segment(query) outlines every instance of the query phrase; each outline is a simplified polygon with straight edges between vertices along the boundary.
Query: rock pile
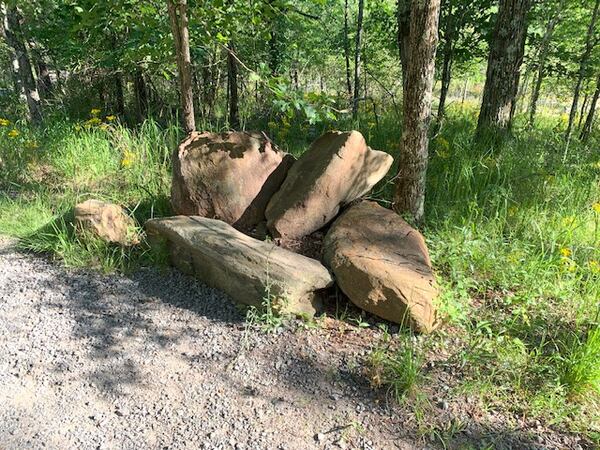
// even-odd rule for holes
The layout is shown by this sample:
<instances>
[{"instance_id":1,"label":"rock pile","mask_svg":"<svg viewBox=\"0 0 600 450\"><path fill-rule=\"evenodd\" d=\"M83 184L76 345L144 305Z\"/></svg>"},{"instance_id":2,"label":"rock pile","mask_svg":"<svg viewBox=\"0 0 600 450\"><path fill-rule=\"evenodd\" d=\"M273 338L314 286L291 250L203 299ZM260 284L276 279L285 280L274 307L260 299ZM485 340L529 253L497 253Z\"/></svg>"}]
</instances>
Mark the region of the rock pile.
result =
<instances>
[{"instance_id":1,"label":"rock pile","mask_svg":"<svg viewBox=\"0 0 600 450\"><path fill-rule=\"evenodd\" d=\"M324 134L297 160L281 151L263 134L238 132L224 133L192 133L174 153L172 197L173 209L179 216L147 221L146 228L150 237L168 242L173 263L184 272L194 274L208 284L223 290L238 302L259 306L267 299L275 301L282 312L312 315L319 309L319 292L335 282L354 304L384 319L409 326L420 332L431 332L435 323L434 300L438 293L424 238L393 212L369 201L355 202L385 176L394 161L390 155L370 148L360 132L334 132ZM279 240L308 238L315 232L324 236L322 262L287 250L275 245ZM264 241L247 236L252 228L266 227L276 242Z\"/></svg>"}]
</instances>

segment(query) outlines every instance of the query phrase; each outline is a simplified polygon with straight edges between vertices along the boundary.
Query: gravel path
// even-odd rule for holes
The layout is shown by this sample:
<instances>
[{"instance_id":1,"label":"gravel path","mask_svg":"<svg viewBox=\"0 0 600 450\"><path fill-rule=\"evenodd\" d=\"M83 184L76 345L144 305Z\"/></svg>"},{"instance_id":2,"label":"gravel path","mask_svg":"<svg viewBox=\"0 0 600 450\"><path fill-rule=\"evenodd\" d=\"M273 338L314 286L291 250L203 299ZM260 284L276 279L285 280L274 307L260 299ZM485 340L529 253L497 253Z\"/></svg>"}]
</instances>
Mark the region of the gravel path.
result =
<instances>
[{"instance_id":1,"label":"gravel path","mask_svg":"<svg viewBox=\"0 0 600 450\"><path fill-rule=\"evenodd\" d=\"M376 398L357 369L367 350L365 344L335 340L331 331L320 329L288 329L272 335L245 329L243 317L225 295L174 271L143 270L129 276L68 270L43 258L19 253L6 241L0 243L0 449L106 449L205 448L209 449L424 448L403 437L401 421Z\"/></svg>"}]
</instances>

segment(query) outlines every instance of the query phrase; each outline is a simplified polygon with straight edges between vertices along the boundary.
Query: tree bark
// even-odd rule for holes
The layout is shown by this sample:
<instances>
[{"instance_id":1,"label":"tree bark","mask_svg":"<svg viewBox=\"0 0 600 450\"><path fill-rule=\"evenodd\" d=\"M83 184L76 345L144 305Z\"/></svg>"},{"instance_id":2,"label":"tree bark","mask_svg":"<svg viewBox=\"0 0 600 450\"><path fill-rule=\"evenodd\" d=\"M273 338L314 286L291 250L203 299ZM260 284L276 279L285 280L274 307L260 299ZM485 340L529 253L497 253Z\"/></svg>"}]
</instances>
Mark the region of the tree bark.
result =
<instances>
[{"instance_id":1,"label":"tree bark","mask_svg":"<svg viewBox=\"0 0 600 450\"><path fill-rule=\"evenodd\" d=\"M556 26L559 22L561 18L565 1L566 0L561 0L559 4L556 12L550 19L547 24L545 32L540 45L537 70L534 87L532 92L530 101L528 126L531 127L534 125L535 117L542 83L544 76L545 65L549 48L549 44L552 38Z\"/></svg>"},{"instance_id":2,"label":"tree bark","mask_svg":"<svg viewBox=\"0 0 600 450\"><path fill-rule=\"evenodd\" d=\"M437 117L438 123L441 122L445 114L445 105L451 79L451 71L453 58L455 25L455 19L453 11L453 3L451 2L446 6L447 12L445 19L446 24L444 36L443 57L441 82L440 97L438 106Z\"/></svg>"},{"instance_id":3,"label":"tree bark","mask_svg":"<svg viewBox=\"0 0 600 450\"><path fill-rule=\"evenodd\" d=\"M511 112L514 112L514 106L519 85L520 71L523 59L527 27L527 14L531 4L530 0L499 0L499 7L488 59L487 71L482 103L477 126L477 134L479 135L486 130L500 131L509 129L511 124Z\"/></svg>"},{"instance_id":4,"label":"tree bark","mask_svg":"<svg viewBox=\"0 0 600 450\"><path fill-rule=\"evenodd\" d=\"M6 10L6 20L4 24L4 28L7 40L9 44L14 50L18 67L18 74L20 87L23 91L27 101L29 114L29 119L36 125L41 123L42 119L42 113L39 94L35 80L33 75L32 66L27 52L26 41L23 34L21 25L23 20L21 13L16 6L9 6Z\"/></svg>"},{"instance_id":5,"label":"tree bark","mask_svg":"<svg viewBox=\"0 0 600 450\"><path fill-rule=\"evenodd\" d=\"M115 88L116 110L119 115L123 116L125 112L125 104L124 95L122 74L117 70L114 74L114 78L113 79Z\"/></svg>"},{"instance_id":6,"label":"tree bark","mask_svg":"<svg viewBox=\"0 0 600 450\"><path fill-rule=\"evenodd\" d=\"M178 69L180 89L181 104L183 116L182 116L184 131L188 134L195 130L195 121L193 99L191 60L189 44L189 36L187 10L187 0L167 0L167 3L171 26L172 34L174 39L175 51Z\"/></svg>"},{"instance_id":7,"label":"tree bark","mask_svg":"<svg viewBox=\"0 0 600 450\"><path fill-rule=\"evenodd\" d=\"M567 129L565 135L567 142L570 140L576 115L578 110L578 105L581 89L581 88L594 44L594 40L595 28L598 17L600 4L600 0L596 0L594 8L587 32L585 48L582 54L576 83L574 91Z\"/></svg>"},{"instance_id":8,"label":"tree bark","mask_svg":"<svg viewBox=\"0 0 600 450\"><path fill-rule=\"evenodd\" d=\"M418 222L422 221L424 214L425 180L428 158L428 133L431 111L431 101L435 68L435 57L438 38L438 28L440 0L412 0L408 41L408 52L404 53L406 68L406 83L404 83L403 122L403 129L399 161L399 167L393 208L399 213L408 213Z\"/></svg>"},{"instance_id":9,"label":"tree bark","mask_svg":"<svg viewBox=\"0 0 600 450\"><path fill-rule=\"evenodd\" d=\"M238 87L238 68L234 53L235 49L233 44L231 41L228 45L228 53L227 57L228 67L227 81L228 89L228 94L229 124L230 128L235 129L239 128L239 110Z\"/></svg>"},{"instance_id":10,"label":"tree bark","mask_svg":"<svg viewBox=\"0 0 600 450\"><path fill-rule=\"evenodd\" d=\"M346 79L347 91L348 99L352 98L352 83L351 78L350 55L349 33L348 16L348 0L345 0L344 7L344 53L345 59Z\"/></svg>"},{"instance_id":11,"label":"tree bark","mask_svg":"<svg viewBox=\"0 0 600 450\"><path fill-rule=\"evenodd\" d=\"M401 64L403 88L405 88L407 73L407 67L409 56L409 41L411 12L411 0L397 0L397 26L398 30L397 41Z\"/></svg>"},{"instance_id":12,"label":"tree bark","mask_svg":"<svg viewBox=\"0 0 600 450\"><path fill-rule=\"evenodd\" d=\"M35 69L37 76L37 86L39 94L42 99L48 99L51 97L52 89L52 82L50 76L50 72L47 65L43 55L39 49L32 46L29 47L32 49L32 55L35 62Z\"/></svg>"},{"instance_id":13,"label":"tree bark","mask_svg":"<svg viewBox=\"0 0 600 450\"><path fill-rule=\"evenodd\" d=\"M353 118L356 118L358 113L358 108L360 96L360 69L362 45L363 22L364 6L364 0L358 0L358 6L357 29L354 63L354 92L352 110Z\"/></svg>"},{"instance_id":14,"label":"tree bark","mask_svg":"<svg viewBox=\"0 0 600 450\"><path fill-rule=\"evenodd\" d=\"M136 109L139 123L146 119L148 112L148 98L146 84L143 72L140 68L136 68L134 75L134 87L136 103Z\"/></svg>"},{"instance_id":15,"label":"tree bark","mask_svg":"<svg viewBox=\"0 0 600 450\"><path fill-rule=\"evenodd\" d=\"M580 135L581 142L587 142L591 133L598 101L600 94L600 74L599 74L596 81L596 86L591 102L590 108L584 125Z\"/></svg>"}]
</instances>

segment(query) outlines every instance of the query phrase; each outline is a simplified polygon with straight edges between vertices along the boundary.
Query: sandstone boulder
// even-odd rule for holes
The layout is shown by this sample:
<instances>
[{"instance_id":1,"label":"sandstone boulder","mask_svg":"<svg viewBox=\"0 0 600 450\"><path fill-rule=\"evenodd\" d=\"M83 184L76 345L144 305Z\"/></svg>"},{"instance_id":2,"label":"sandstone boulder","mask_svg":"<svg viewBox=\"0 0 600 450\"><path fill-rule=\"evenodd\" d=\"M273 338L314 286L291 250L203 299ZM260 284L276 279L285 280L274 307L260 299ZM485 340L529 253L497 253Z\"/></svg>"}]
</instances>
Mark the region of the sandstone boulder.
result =
<instances>
[{"instance_id":1,"label":"sandstone boulder","mask_svg":"<svg viewBox=\"0 0 600 450\"><path fill-rule=\"evenodd\" d=\"M173 156L173 179L171 197L172 207L176 214L201 216L220 219L240 229L248 229L265 220L264 213L267 204L273 194L279 189L294 158L278 149L264 134L247 132L201 133L196 132L187 137L181 144Z\"/></svg>"},{"instance_id":2,"label":"sandstone boulder","mask_svg":"<svg viewBox=\"0 0 600 450\"><path fill-rule=\"evenodd\" d=\"M367 193L375 184L383 178L394 160L389 154L369 148L362 134L357 131L345 132L336 131L327 133L317 139L289 170L286 178L278 192L271 199L266 210L267 226L274 237L299 238L318 230L332 220L338 214L340 207Z\"/></svg>"},{"instance_id":3,"label":"sandstone boulder","mask_svg":"<svg viewBox=\"0 0 600 450\"><path fill-rule=\"evenodd\" d=\"M324 260L326 265L331 268L342 291L359 307L389 321L410 326L420 332L430 332L434 328L435 318L435 307L433 302L438 293L427 249L422 235L410 226L398 215L374 202L364 202L350 207L332 225L324 240Z\"/></svg>"},{"instance_id":4,"label":"sandstone boulder","mask_svg":"<svg viewBox=\"0 0 600 450\"><path fill-rule=\"evenodd\" d=\"M174 265L185 273L193 274L206 283L229 294L235 301L250 305L261 306L269 291L273 307L284 313L301 314L312 316L320 307L318 291L333 285L333 280L329 272L319 261L296 254L278 247L270 242L256 240L238 231L222 221L195 216L177 216L163 219L152 219L145 224L150 239L166 239L171 252L171 258Z\"/></svg>"},{"instance_id":5,"label":"sandstone boulder","mask_svg":"<svg viewBox=\"0 0 600 450\"><path fill-rule=\"evenodd\" d=\"M135 227L135 223L131 217L130 218L121 206L92 199L76 205L74 209L74 219L77 230L84 230L92 233L106 241L123 245L132 245L139 242Z\"/></svg>"}]
</instances>

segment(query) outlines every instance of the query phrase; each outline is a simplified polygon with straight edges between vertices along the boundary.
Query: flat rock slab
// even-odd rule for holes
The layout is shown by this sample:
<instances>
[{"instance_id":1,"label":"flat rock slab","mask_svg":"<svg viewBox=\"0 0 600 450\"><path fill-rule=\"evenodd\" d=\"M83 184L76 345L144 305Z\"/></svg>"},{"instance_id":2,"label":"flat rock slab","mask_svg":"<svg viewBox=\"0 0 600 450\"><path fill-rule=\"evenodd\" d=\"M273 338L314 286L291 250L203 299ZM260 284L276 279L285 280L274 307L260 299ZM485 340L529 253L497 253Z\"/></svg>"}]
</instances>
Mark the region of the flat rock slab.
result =
<instances>
[{"instance_id":1,"label":"flat rock slab","mask_svg":"<svg viewBox=\"0 0 600 450\"><path fill-rule=\"evenodd\" d=\"M342 291L359 307L389 321L407 325L419 332L430 332L434 328L435 318L434 299L439 295L425 242L421 234L410 226L397 214L373 202L364 201L349 208L333 223L324 241L324 260L327 266L331 268Z\"/></svg>"},{"instance_id":2,"label":"flat rock slab","mask_svg":"<svg viewBox=\"0 0 600 450\"><path fill-rule=\"evenodd\" d=\"M290 169L280 189L271 199L266 210L267 225L273 236L288 238L301 238L321 228L335 218L341 207L353 201L366 193L386 175L394 159L389 154L369 148L362 134L357 131L346 132L334 131L326 133L315 141Z\"/></svg>"},{"instance_id":3,"label":"flat rock slab","mask_svg":"<svg viewBox=\"0 0 600 450\"><path fill-rule=\"evenodd\" d=\"M294 158L277 148L264 133L250 132L200 133L196 132L187 137L180 145L173 156L173 180L171 196L171 203L176 214L187 215L195 215L223 220L239 229L249 229L265 220L265 209L272 195L279 189Z\"/></svg>"},{"instance_id":4,"label":"flat rock slab","mask_svg":"<svg viewBox=\"0 0 600 450\"><path fill-rule=\"evenodd\" d=\"M320 306L318 291L329 287L334 283L331 274L319 261L285 250L271 243L254 239L238 231L222 221L195 216L177 216L168 218L150 220L145 224L150 238L162 238L168 241L174 265L185 273L193 274L210 286L220 289L230 295L235 301L249 305L262 306L266 298L270 299L273 307L284 313L314 315Z\"/></svg>"}]
</instances>

